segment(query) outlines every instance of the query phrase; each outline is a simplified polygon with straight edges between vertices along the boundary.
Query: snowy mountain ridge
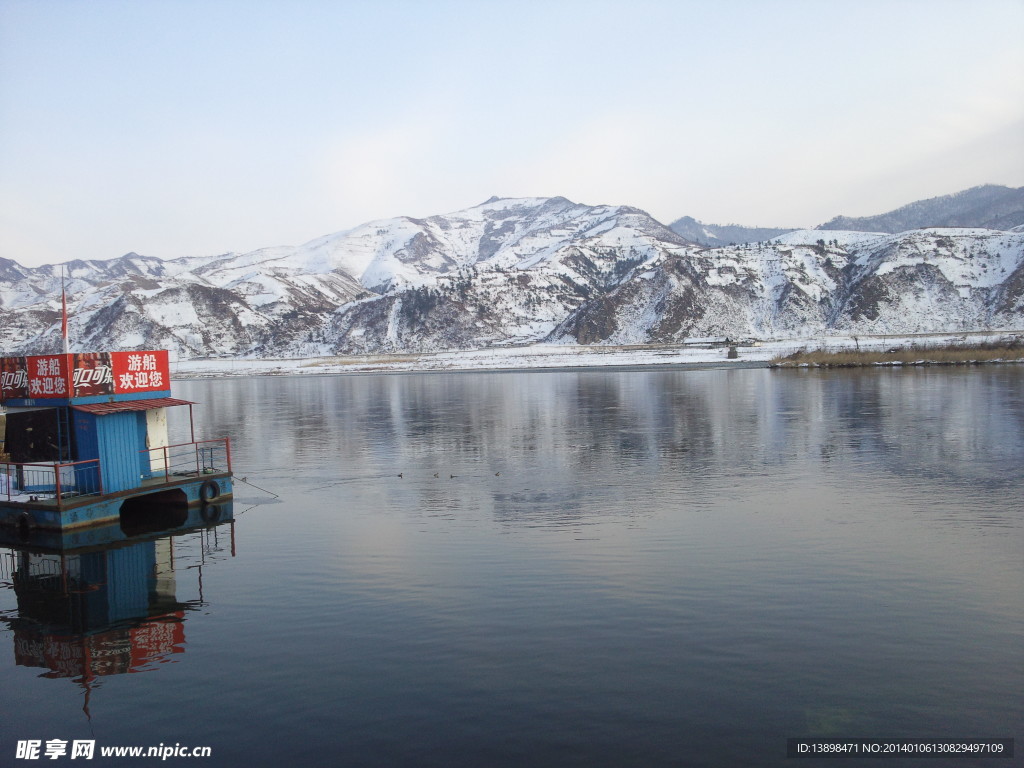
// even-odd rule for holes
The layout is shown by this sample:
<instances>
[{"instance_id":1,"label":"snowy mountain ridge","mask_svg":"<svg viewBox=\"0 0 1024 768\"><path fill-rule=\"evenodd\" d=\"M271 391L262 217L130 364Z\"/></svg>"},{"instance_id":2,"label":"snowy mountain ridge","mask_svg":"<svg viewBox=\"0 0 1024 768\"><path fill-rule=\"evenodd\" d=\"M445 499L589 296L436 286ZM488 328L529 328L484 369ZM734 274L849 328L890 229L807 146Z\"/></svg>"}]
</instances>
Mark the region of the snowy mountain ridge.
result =
<instances>
[{"instance_id":1,"label":"snowy mountain ridge","mask_svg":"<svg viewBox=\"0 0 1024 768\"><path fill-rule=\"evenodd\" d=\"M887 213L874 216L855 218L839 216L819 226L819 230L852 230L881 232L893 234L914 229L941 227L974 227L1005 230L1024 225L1024 188L1011 188L989 184L975 187L952 194L914 202Z\"/></svg>"},{"instance_id":2,"label":"snowy mountain ridge","mask_svg":"<svg viewBox=\"0 0 1024 768\"><path fill-rule=\"evenodd\" d=\"M269 247L248 253L161 260L132 253L109 261L75 261L64 264L74 349L166 347L183 357L232 356L284 356L463 349L541 341L604 344L671 342L697 336L774 337L830 333L902 333L1024 327L1024 232L980 228L922 229L896 233L799 229L753 243L711 249L683 238L639 209L623 206L588 206L557 198L494 198L466 210L420 219L401 217L371 222L294 246ZM0 258L0 343L5 352L33 353L59 350L60 266L30 269Z\"/></svg>"}]
</instances>

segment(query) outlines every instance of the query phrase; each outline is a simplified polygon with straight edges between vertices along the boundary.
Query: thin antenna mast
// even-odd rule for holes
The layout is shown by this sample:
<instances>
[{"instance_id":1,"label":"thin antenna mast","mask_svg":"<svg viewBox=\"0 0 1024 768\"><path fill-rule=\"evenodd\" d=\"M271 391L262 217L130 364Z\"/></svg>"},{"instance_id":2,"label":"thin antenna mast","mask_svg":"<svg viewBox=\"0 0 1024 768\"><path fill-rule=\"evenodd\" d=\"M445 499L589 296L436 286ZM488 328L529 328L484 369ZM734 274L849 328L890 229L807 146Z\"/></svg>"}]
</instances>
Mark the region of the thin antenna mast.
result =
<instances>
[{"instance_id":1,"label":"thin antenna mast","mask_svg":"<svg viewBox=\"0 0 1024 768\"><path fill-rule=\"evenodd\" d=\"M63 352L65 355L69 354L68 314L65 288L64 269L64 265L61 266L62 302L62 324L61 328L62 332L63 348Z\"/></svg>"}]
</instances>

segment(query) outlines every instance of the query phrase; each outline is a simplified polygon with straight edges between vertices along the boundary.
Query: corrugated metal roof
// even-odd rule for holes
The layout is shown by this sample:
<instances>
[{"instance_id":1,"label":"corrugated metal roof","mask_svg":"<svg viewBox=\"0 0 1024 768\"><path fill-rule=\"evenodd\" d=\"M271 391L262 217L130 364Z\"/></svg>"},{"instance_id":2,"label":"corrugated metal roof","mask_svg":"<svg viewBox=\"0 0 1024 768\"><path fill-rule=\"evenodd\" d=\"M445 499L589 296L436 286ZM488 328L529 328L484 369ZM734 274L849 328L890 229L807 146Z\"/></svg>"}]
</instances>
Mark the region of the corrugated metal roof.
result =
<instances>
[{"instance_id":1,"label":"corrugated metal roof","mask_svg":"<svg viewBox=\"0 0 1024 768\"><path fill-rule=\"evenodd\" d=\"M128 411L143 411L166 407L185 405L193 405L194 401L188 401L172 398L156 398L154 399L75 405L71 407L75 410L97 414L107 414Z\"/></svg>"}]
</instances>

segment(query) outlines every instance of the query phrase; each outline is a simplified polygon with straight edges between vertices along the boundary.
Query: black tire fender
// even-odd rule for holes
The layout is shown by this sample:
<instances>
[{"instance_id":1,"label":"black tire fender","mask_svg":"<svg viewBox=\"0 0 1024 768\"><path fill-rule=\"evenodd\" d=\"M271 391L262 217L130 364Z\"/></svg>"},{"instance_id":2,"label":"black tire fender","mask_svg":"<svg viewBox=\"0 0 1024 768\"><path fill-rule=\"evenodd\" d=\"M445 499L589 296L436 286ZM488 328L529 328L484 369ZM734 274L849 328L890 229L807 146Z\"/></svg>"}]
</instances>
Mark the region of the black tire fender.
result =
<instances>
[{"instance_id":1,"label":"black tire fender","mask_svg":"<svg viewBox=\"0 0 1024 768\"><path fill-rule=\"evenodd\" d=\"M220 489L218 483L213 480L208 480L203 483L199 490L199 497L202 502L211 502L217 498L220 494Z\"/></svg>"}]
</instances>

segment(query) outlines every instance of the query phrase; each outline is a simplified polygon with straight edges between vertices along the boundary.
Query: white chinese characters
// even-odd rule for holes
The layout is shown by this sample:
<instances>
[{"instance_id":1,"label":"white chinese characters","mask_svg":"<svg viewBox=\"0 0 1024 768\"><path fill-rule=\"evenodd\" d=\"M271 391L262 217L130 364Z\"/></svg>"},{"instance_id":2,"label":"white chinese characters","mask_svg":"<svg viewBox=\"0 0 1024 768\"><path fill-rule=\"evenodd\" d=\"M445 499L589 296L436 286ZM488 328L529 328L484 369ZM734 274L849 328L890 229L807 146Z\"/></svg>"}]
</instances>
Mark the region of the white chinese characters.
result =
<instances>
[{"instance_id":1,"label":"white chinese characters","mask_svg":"<svg viewBox=\"0 0 1024 768\"><path fill-rule=\"evenodd\" d=\"M118 378L118 386L121 391L127 391L145 389L158 389L165 386L163 371L159 370L156 355L148 353L128 355L128 370L120 374Z\"/></svg>"}]
</instances>

